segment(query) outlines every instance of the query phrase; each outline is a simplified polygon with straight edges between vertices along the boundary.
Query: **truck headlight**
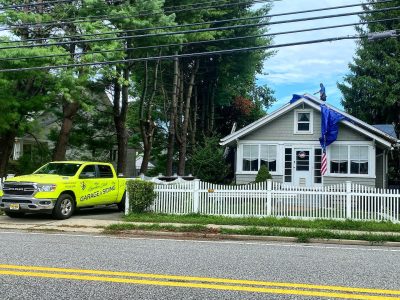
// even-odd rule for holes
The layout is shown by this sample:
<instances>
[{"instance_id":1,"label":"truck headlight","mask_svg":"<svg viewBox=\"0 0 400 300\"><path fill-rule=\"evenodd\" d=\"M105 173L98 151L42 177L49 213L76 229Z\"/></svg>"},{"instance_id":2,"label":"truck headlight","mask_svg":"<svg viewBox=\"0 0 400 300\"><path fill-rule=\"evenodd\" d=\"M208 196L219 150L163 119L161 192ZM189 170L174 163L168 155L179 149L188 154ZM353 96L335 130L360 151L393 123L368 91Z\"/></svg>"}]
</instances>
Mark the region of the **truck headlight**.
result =
<instances>
[{"instance_id":1,"label":"truck headlight","mask_svg":"<svg viewBox=\"0 0 400 300\"><path fill-rule=\"evenodd\" d=\"M56 185L54 184L38 184L37 187L38 192L51 192L55 191L56 187Z\"/></svg>"}]
</instances>

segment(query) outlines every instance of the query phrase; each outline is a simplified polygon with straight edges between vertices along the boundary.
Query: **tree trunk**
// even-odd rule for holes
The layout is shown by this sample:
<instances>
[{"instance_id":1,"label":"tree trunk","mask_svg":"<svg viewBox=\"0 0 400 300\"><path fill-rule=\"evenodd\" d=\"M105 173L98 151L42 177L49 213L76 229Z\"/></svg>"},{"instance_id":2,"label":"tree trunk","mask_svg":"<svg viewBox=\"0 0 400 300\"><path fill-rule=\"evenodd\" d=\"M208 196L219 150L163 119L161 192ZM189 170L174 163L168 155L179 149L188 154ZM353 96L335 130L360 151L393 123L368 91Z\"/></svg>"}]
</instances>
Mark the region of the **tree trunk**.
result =
<instances>
[{"instance_id":1,"label":"tree trunk","mask_svg":"<svg viewBox=\"0 0 400 300\"><path fill-rule=\"evenodd\" d=\"M170 120L168 137L167 156L167 169L166 167L167 176L172 176L173 168L173 158L174 152L175 136L176 128L175 128L177 113L177 101L178 85L179 69L178 58L174 58L174 67L173 88L172 93L171 108L169 122Z\"/></svg>"},{"instance_id":2,"label":"tree trunk","mask_svg":"<svg viewBox=\"0 0 400 300\"><path fill-rule=\"evenodd\" d=\"M190 113L190 101L192 97L194 82L195 84L195 77L199 67L199 63L196 60L196 64L191 74L190 80L186 97L185 105L184 120L181 132L181 141L180 146L179 157L178 174L182 177L185 173L186 158L187 148L187 136L188 128Z\"/></svg>"},{"instance_id":3,"label":"tree trunk","mask_svg":"<svg viewBox=\"0 0 400 300\"><path fill-rule=\"evenodd\" d=\"M7 174L7 170L9 159L12 153L13 148L16 136L16 132L17 131L12 130L8 131L4 134L0 136L0 179L6 176Z\"/></svg>"},{"instance_id":4,"label":"tree trunk","mask_svg":"<svg viewBox=\"0 0 400 300\"><path fill-rule=\"evenodd\" d=\"M153 89L147 104L147 109L146 120L141 120L140 122L142 139L144 148L143 158L140 170L141 175L147 172L150 160L154 137L154 131L156 127L154 122L152 119L152 113L153 101L156 94L158 77L158 72L160 60L158 60L155 67L153 85ZM142 99L143 103L146 99Z\"/></svg>"},{"instance_id":5,"label":"tree trunk","mask_svg":"<svg viewBox=\"0 0 400 300\"><path fill-rule=\"evenodd\" d=\"M191 139L191 144L192 150L195 146L196 141L197 125L197 120L198 114L197 116L198 108L198 88L196 87L194 91L194 95L193 114L192 124Z\"/></svg>"},{"instance_id":6,"label":"tree trunk","mask_svg":"<svg viewBox=\"0 0 400 300\"><path fill-rule=\"evenodd\" d=\"M65 160L66 156L67 146L68 146L69 136L73 126L73 121L78 111L79 107L79 102L66 102L63 106L63 119L61 128L59 134L55 149L53 155L53 161L58 161Z\"/></svg>"},{"instance_id":7,"label":"tree trunk","mask_svg":"<svg viewBox=\"0 0 400 300\"><path fill-rule=\"evenodd\" d=\"M127 151L128 135L125 122L126 122L127 108L128 110L129 85L125 84L121 87L120 83L118 82L121 71L117 69L117 75L114 81L114 95L113 104L114 122L116 130L117 138L118 149L117 168L117 173L122 174L126 176L127 155ZM128 82L130 73L127 67L123 71L123 78L125 82Z\"/></svg>"}]
</instances>

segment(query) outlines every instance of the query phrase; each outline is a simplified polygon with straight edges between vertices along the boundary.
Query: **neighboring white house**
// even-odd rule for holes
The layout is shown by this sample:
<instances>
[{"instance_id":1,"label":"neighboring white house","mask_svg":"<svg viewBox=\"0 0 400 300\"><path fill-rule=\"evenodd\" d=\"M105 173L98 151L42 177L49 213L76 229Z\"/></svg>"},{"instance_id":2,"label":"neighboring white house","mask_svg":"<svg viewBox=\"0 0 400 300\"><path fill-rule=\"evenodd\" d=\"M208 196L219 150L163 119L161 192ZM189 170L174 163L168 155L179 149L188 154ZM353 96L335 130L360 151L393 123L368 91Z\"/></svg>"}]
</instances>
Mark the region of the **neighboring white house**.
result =
<instances>
[{"instance_id":1,"label":"neighboring white house","mask_svg":"<svg viewBox=\"0 0 400 300\"><path fill-rule=\"evenodd\" d=\"M287 104L276 111L225 137L221 141L220 145L233 147L236 152L235 173L236 183L247 183L253 181L261 165L266 165L273 177L274 181L282 182L289 185L310 186L327 185L351 181L369 186L387 187L388 154L399 141L397 137L368 124L310 95L306 95L292 104ZM329 108L344 115L347 119L340 121L338 138L334 143L327 147L328 170L326 176L321 176L321 163L322 151L319 141L321 134L321 104L325 104Z\"/></svg>"}]
</instances>

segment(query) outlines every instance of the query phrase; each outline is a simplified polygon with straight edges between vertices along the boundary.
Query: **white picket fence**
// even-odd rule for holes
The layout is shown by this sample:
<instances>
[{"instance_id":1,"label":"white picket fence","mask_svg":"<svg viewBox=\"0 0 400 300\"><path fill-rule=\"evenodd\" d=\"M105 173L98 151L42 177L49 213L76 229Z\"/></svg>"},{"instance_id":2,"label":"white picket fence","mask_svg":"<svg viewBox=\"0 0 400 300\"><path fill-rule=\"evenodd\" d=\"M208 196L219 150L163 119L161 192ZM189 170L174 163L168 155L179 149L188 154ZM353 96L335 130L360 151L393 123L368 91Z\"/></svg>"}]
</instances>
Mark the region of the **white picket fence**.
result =
<instances>
[{"instance_id":1,"label":"white picket fence","mask_svg":"<svg viewBox=\"0 0 400 300\"><path fill-rule=\"evenodd\" d=\"M218 185L195 180L186 182L182 181L166 184L157 183L155 189L157 197L150 210L157 213L178 214L198 213L208 215L217 215L241 217L249 216L262 217L270 216L303 219L344 219L400 222L400 191L380 189L362 186L349 182L331 186L310 188L287 186L283 184L270 181L261 183L234 186Z\"/></svg>"}]
</instances>

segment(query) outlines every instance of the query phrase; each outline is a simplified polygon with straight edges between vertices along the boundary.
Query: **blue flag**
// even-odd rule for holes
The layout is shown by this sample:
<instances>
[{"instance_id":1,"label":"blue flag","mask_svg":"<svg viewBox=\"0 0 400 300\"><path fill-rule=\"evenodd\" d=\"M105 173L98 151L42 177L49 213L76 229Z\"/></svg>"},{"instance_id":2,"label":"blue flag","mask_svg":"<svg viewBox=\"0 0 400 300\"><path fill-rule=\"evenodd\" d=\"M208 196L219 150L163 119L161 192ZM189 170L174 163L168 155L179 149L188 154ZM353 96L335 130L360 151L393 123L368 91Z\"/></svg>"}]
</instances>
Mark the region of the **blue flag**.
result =
<instances>
[{"instance_id":1,"label":"blue flag","mask_svg":"<svg viewBox=\"0 0 400 300\"><path fill-rule=\"evenodd\" d=\"M326 147L333 143L337 139L339 128L339 122L347 117L339 113L329 109L328 107L322 104L321 107L321 132L322 136L320 139L320 143L325 152Z\"/></svg>"},{"instance_id":2,"label":"blue flag","mask_svg":"<svg viewBox=\"0 0 400 300\"><path fill-rule=\"evenodd\" d=\"M290 99L290 104L292 104L298 100L304 97L296 94L293 94L293 96L291 100Z\"/></svg>"}]
</instances>

